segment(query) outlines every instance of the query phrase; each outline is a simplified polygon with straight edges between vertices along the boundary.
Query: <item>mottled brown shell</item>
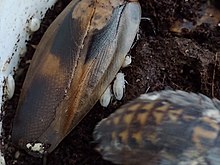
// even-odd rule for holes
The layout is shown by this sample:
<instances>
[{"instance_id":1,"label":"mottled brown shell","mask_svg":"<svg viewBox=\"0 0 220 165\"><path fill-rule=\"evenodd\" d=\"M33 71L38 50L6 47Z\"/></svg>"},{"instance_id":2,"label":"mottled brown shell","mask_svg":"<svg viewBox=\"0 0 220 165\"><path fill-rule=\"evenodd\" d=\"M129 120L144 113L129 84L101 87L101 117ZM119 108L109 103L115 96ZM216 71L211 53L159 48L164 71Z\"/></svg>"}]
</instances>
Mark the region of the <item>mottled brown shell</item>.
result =
<instances>
[{"instance_id":1,"label":"mottled brown shell","mask_svg":"<svg viewBox=\"0 0 220 165\"><path fill-rule=\"evenodd\" d=\"M216 99L212 100L201 94L197 94L180 91L165 90L160 92L155 92L143 95L118 109L118 110L107 118L102 120L96 127L94 133L94 138L98 145L97 149L103 156L103 158L119 164L124 164L153 165L190 165L194 164L203 165L215 165L220 164L220 139L219 135L220 131L220 114L219 110L220 102Z\"/></svg>"}]
</instances>

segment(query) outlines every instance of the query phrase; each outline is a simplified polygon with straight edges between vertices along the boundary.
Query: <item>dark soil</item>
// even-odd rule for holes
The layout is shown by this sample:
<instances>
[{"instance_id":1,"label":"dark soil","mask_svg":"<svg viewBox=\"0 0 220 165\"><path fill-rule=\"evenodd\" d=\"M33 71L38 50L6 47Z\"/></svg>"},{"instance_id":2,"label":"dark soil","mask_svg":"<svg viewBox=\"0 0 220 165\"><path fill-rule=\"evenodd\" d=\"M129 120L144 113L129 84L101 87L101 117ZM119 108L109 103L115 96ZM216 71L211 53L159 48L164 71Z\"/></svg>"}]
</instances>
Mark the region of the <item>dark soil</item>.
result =
<instances>
[{"instance_id":1,"label":"dark soil","mask_svg":"<svg viewBox=\"0 0 220 165\"><path fill-rule=\"evenodd\" d=\"M40 165L44 163L50 165L73 165L112 164L103 159L94 149L95 145L93 143L92 133L95 126L99 121L113 112L121 105L147 91L153 91L167 88L178 89L202 93L210 97L215 97L220 98L220 26L218 26L220 19L220 11L210 6L210 2L205 0L195 1L183 1L169 0L165 1L149 0L140 0L144 18L148 17L152 20L143 19L141 23L139 38L131 52L133 62L129 67L122 69L126 76L127 84L124 98L120 101L112 101L112 104L107 108L102 108L98 102L87 116L81 122L60 144L55 151L50 154L44 159L37 158L30 156L23 151L16 148L11 144L10 135L12 122L19 96L20 91L29 63L35 50L35 46L39 43L41 37L49 25L68 3L70 0L64 0L57 3L53 9L49 11L41 26L41 29L34 34L32 40L28 42L28 51L26 55L22 60L20 66L21 69L17 72L16 81L16 89L14 97L5 105L5 115L3 118L3 139L5 143L3 151L8 165L16 164L21 165Z\"/></svg>"}]
</instances>

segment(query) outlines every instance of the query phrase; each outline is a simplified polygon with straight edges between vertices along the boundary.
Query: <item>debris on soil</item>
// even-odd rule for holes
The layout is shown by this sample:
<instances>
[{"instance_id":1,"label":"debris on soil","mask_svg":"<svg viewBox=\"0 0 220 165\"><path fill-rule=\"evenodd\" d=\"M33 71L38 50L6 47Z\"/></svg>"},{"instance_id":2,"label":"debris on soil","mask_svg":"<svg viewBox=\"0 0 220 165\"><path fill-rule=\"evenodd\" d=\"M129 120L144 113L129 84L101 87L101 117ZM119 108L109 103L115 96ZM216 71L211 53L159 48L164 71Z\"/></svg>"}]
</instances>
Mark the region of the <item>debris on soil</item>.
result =
<instances>
[{"instance_id":1,"label":"debris on soil","mask_svg":"<svg viewBox=\"0 0 220 165\"><path fill-rule=\"evenodd\" d=\"M3 127L4 153L6 161L8 165L40 165L44 163L48 165L64 165L89 165L93 164L106 165L111 165L111 163L104 160L101 157L95 150L95 144L93 144L92 133L95 126L102 118L106 117L113 112L121 105L145 92L159 90L167 88L178 89L204 94L210 97L215 97L220 99L220 9L214 8L212 1L205 0L201 1L176 1L172 0L164 1L148 0L150 1L140 0L144 18L151 18L149 19L143 19L140 28L139 40L131 51L132 58L132 62L130 66L122 69L127 82L124 98L120 101L112 101L112 104L107 108L103 108L97 103L86 117L82 121L60 144L55 151L41 159L30 156L26 152L15 147L11 142L11 127L23 81L35 48L46 29L49 25L68 3L71 0L59 1L52 10L48 11L47 15L43 21L40 29L34 35L31 41L28 42L28 51L26 55L22 60L20 66L21 69L17 72L16 81L16 88L14 96L5 106L5 115L3 118Z\"/></svg>"}]
</instances>

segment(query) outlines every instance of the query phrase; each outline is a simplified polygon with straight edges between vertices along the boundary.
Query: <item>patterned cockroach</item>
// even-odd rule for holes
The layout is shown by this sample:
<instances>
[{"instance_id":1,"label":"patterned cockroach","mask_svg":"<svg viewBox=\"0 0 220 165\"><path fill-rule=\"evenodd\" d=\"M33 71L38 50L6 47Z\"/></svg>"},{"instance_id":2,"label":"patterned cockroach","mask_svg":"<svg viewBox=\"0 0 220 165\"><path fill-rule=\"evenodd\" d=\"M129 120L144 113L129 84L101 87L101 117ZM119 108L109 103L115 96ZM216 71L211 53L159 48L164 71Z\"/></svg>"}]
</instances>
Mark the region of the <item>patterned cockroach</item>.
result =
<instances>
[{"instance_id":1,"label":"patterned cockroach","mask_svg":"<svg viewBox=\"0 0 220 165\"><path fill-rule=\"evenodd\" d=\"M13 125L12 136L12 141L17 144L22 148L36 151L39 146L40 153L47 152L51 152L60 142L82 119L94 105L112 81L122 65L126 55L129 51L139 28L141 16L141 8L138 0L72 0L70 3L51 25L44 35L37 48L32 60L23 85Z\"/></svg>"},{"instance_id":2,"label":"patterned cockroach","mask_svg":"<svg viewBox=\"0 0 220 165\"><path fill-rule=\"evenodd\" d=\"M165 91L154 92L142 95L138 98L122 106L107 118L102 120L96 127L94 131L94 138L97 145L97 149L102 155L104 159L111 161L117 164L138 165L220 165L220 113L219 109L220 105L220 101L216 99L211 99L202 94L188 93L183 91L163 90Z\"/></svg>"}]
</instances>

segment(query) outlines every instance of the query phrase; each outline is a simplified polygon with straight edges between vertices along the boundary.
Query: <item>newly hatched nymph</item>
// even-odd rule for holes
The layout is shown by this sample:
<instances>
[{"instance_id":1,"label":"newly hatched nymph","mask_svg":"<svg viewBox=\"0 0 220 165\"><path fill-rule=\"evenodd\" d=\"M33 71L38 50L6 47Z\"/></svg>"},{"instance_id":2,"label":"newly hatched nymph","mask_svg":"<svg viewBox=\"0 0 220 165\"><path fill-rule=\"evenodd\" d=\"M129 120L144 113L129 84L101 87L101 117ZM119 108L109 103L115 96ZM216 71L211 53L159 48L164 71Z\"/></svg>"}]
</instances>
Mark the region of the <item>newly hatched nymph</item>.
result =
<instances>
[{"instance_id":1,"label":"newly hatched nymph","mask_svg":"<svg viewBox=\"0 0 220 165\"><path fill-rule=\"evenodd\" d=\"M97 149L102 155L104 159L111 161L117 164L132 165L220 165L220 101L216 99L211 99L201 94L189 93L182 91L165 90L163 91L150 93L141 95L140 97L122 106L107 118L102 120L96 127L94 131L94 139L98 144Z\"/></svg>"},{"instance_id":2,"label":"newly hatched nymph","mask_svg":"<svg viewBox=\"0 0 220 165\"><path fill-rule=\"evenodd\" d=\"M72 0L66 8L51 25L43 37L35 53L23 85L18 106L13 125L12 136L13 143L19 144L22 148L27 149L27 145L31 148L35 148L36 144L41 144L41 153L43 148L45 152L51 152L59 143L80 121L88 112L98 100L112 81L122 65L126 55L130 49L139 27L141 15L141 9L137 0Z\"/></svg>"}]
</instances>

